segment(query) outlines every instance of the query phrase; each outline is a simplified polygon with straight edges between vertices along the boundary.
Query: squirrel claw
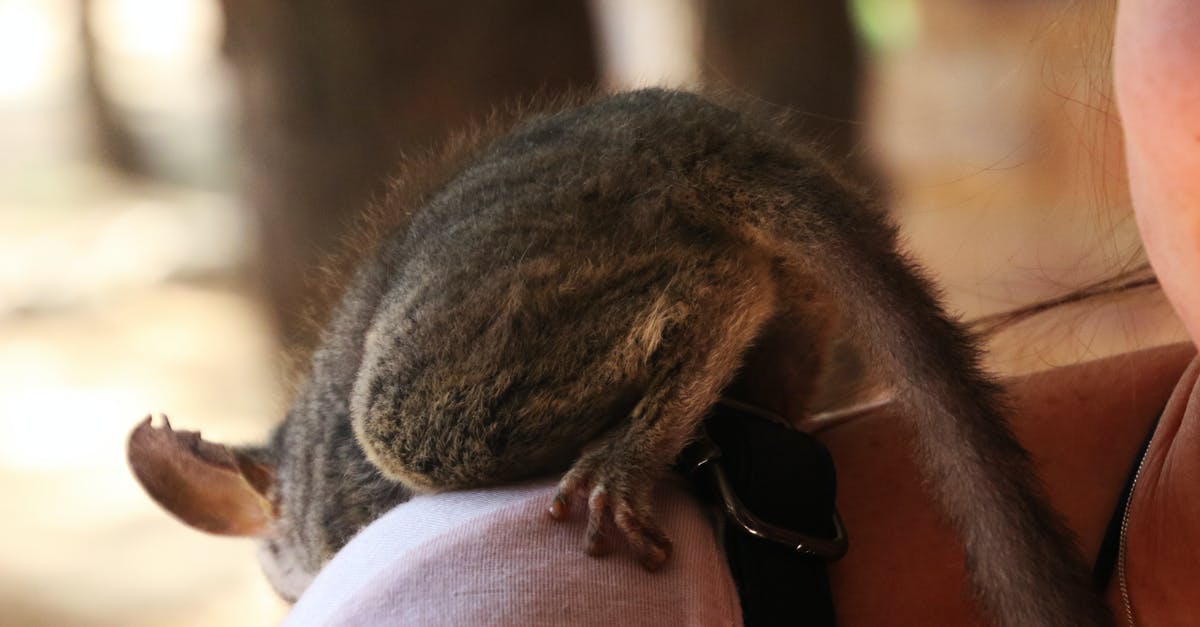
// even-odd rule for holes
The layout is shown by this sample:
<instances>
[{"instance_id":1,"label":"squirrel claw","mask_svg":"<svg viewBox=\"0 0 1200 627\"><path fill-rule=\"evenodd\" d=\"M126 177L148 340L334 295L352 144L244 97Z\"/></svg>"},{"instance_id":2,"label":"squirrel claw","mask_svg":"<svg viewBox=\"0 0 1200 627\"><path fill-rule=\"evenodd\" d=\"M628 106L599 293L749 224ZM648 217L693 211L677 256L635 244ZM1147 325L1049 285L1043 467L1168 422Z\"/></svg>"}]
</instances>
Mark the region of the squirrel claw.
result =
<instances>
[{"instance_id":1,"label":"squirrel claw","mask_svg":"<svg viewBox=\"0 0 1200 627\"><path fill-rule=\"evenodd\" d=\"M572 501L591 485L588 497L588 523L585 535L585 550L587 554L596 557L607 555L612 549L610 537L612 531L616 531L626 542L643 568L649 571L658 571L668 560L672 551L672 545L666 534L657 527L649 513L649 507L634 505L647 500L614 495L605 484L581 480L575 472L571 472L563 480L549 510L550 516L559 521L568 519Z\"/></svg>"}]
</instances>

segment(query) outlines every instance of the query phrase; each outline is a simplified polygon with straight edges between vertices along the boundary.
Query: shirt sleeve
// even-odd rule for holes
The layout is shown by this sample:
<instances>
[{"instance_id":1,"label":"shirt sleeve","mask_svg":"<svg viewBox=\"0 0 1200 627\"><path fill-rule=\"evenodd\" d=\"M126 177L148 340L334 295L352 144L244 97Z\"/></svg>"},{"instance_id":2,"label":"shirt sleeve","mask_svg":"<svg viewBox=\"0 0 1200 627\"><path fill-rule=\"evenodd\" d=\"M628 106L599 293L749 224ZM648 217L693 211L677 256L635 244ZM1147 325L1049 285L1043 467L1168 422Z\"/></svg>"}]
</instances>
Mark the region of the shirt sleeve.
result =
<instances>
[{"instance_id":1,"label":"shirt sleeve","mask_svg":"<svg viewBox=\"0 0 1200 627\"><path fill-rule=\"evenodd\" d=\"M652 574L642 569L623 546L604 558L592 558L583 553L584 513L579 509L568 523L555 522L545 513L556 488L551 482L521 486L420 496L398 507L363 530L320 573L284 621L284 626L337 625L562 625L741 625L741 614L736 592L709 516L679 481L666 484L657 492L656 513L674 545L673 557L663 569Z\"/></svg>"}]
</instances>

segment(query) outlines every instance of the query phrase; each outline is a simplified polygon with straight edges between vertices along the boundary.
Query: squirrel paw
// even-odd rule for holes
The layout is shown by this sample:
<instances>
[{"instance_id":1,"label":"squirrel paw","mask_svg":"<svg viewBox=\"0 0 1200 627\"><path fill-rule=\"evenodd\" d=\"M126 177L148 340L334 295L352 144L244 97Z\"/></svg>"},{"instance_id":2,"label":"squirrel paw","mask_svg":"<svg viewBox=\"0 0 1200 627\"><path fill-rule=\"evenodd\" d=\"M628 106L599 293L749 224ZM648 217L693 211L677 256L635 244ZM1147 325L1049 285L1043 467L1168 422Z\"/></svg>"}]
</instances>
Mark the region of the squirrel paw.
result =
<instances>
[{"instance_id":1,"label":"squirrel paw","mask_svg":"<svg viewBox=\"0 0 1200 627\"><path fill-rule=\"evenodd\" d=\"M572 504L586 496L588 512L588 524L585 539L587 554L600 557L611 551L610 536L613 527L627 542L640 564L649 571L655 571L662 567L670 557L672 545L665 533L657 526L651 513L650 497L653 481L644 476L637 480L639 486L630 485L630 473L620 472L620 464L602 463L607 457L601 450L585 455L570 469L560 482L558 491L549 509L549 514L556 520L566 520L570 515Z\"/></svg>"}]
</instances>

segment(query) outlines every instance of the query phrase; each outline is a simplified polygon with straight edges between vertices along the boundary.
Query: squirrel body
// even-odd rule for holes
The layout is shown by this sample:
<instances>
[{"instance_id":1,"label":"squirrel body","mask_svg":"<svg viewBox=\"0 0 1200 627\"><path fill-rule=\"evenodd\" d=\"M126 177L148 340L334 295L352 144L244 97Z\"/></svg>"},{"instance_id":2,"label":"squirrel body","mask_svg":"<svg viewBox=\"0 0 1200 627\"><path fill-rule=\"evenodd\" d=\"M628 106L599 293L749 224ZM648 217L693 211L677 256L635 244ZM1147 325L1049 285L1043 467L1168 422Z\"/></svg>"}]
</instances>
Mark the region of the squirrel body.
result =
<instances>
[{"instance_id":1,"label":"squirrel body","mask_svg":"<svg viewBox=\"0 0 1200 627\"><path fill-rule=\"evenodd\" d=\"M670 558L671 544L654 522L651 492L753 349L789 358L789 377L819 369L831 320L838 316L917 421L919 458L936 497L965 542L971 586L986 615L1003 625L1101 625L1110 621L1063 524L1045 501L1026 454L1006 426L1002 392L980 368L972 338L943 312L929 283L896 247L896 230L883 213L816 154L792 141L774 122L683 92L643 89L520 121L425 199L403 227L387 235L359 268L322 334L309 377L286 418L266 447L231 450L236 467L252 462L271 469L270 499L278 510L262 551L269 576L289 598L358 530L416 492L471 488L565 471L551 514L565 518L576 501L588 504L587 551L599 554L621 541L651 570ZM811 377L793 377L800 398Z\"/></svg>"}]
</instances>

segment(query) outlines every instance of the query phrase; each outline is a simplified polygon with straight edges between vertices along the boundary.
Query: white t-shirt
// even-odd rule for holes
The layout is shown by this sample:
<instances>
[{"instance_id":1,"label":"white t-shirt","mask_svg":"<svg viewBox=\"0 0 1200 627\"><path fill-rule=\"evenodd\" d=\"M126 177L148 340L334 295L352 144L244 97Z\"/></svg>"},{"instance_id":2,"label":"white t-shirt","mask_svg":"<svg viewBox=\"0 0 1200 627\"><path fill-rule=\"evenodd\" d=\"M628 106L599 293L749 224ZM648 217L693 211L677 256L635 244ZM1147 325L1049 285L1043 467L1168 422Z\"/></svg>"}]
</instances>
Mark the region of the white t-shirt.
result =
<instances>
[{"instance_id":1,"label":"white t-shirt","mask_svg":"<svg viewBox=\"0 0 1200 627\"><path fill-rule=\"evenodd\" d=\"M642 569L623 545L604 558L591 558L583 552L585 513L579 508L568 522L555 522L546 512L556 490L553 481L518 486L418 496L370 524L333 558L301 597L283 624L288 627L319 625L649 625L741 625L741 613L735 589L708 515L680 483L667 483L655 495L656 516L675 546L671 559L661 570L652 574Z\"/></svg>"}]
</instances>

